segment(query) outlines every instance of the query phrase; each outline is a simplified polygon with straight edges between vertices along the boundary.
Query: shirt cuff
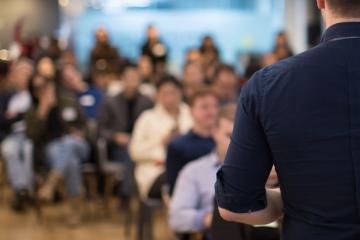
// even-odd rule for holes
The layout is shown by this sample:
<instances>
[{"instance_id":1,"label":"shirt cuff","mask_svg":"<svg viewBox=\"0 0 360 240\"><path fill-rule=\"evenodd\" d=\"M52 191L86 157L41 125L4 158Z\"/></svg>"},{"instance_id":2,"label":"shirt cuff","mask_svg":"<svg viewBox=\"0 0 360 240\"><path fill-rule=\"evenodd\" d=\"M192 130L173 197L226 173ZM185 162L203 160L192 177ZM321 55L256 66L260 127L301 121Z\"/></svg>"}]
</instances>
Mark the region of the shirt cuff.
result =
<instances>
[{"instance_id":1,"label":"shirt cuff","mask_svg":"<svg viewBox=\"0 0 360 240\"><path fill-rule=\"evenodd\" d=\"M264 188L262 191L256 190L244 189L243 193L233 193L228 190L224 182L221 168L217 173L217 181L215 185L216 200L219 207L235 213L249 213L258 211L266 208L267 204L266 192Z\"/></svg>"}]
</instances>

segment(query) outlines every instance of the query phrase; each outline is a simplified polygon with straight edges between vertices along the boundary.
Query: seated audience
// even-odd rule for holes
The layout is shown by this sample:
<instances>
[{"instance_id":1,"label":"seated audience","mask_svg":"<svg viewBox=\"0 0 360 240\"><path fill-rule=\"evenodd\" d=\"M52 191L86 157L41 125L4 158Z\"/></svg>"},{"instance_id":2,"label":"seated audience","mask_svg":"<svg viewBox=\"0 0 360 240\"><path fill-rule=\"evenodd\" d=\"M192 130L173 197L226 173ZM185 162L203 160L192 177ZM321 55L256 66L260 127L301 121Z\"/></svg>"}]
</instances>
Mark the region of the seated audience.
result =
<instances>
[{"instance_id":1,"label":"seated audience","mask_svg":"<svg viewBox=\"0 0 360 240\"><path fill-rule=\"evenodd\" d=\"M217 96L214 91L213 91L208 88L203 88L196 91L189 102L193 119L193 127L189 132L172 140L169 145L167 151L166 168L167 180L169 187L169 193L172 194L178 174L183 167L184 166L191 161L196 159L209 153L214 149L215 145L212 135L212 131L214 127L218 112L218 101Z\"/></svg>"},{"instance_id":2,"label":"seated audience","mask_svg":"<svg viewBox=\"0 0 360 240\"><path fill-rule=\"evenodd\" d=\"M135 175L142 199L151 198L161 198L161 193L162 187L166 181L165 172L166 149L168 144L175 136L188 132L192 125L192 120L189 108L186 104L182 103L182 88L181 83L177 81L174 77L166 76L158 83L157 88L156 104L154 108L146 111L140 116L135 125L133 135L130 144L130 151L132 159L136 162L136 166Z\"/></svg>"},{"instance_id":3,"label":"seated audience","mask_svg":"<svg viewBox=\"0 0 360 240\"><path fill-rule=\"evenodd\" d=\"M30 90L33 97L33 105L26 114L27 136L33 141L38 160L41 160L46 162L50 170L45 182L39 190L39 197L43 200L47 201L52 199L55 190L61 180L65 181L67 192L71 205L72 209L69 221L70 224L77 224L80 220L80 198L82 180L81 169L81 162L87 159L89 150L88 144L85 140L86 132L86 122L81 108L73 97L58 90L54 81L39 75L35 75L30 82Z\"/></svg>"},{"instance_id":4,"label":"seated audience","mask_svg":"<svg viewBox=\"0 0 360 240\"><path fill-rule=\"evenodd\" d=\"M136 66L132 65L129 65L125 67L122 77L123 88L122 92L115 96L106 98L100 108L100 111L98 116L99 130L99 135L107 140L110 159L114 161L124 163L126 168L124 180L122 185L121 194L122 197L129 197L133 186L131 185L133 178L133 164L128 153L128 146L133 130L135 122L143 111L153 107L153 103L151 99L139 92L139 88L141 80Z\"/></svg>"},{"instance_id":5,"label":"seated audience","mask_svg":"<svg viewBox=\"0 0 360 240\"><path fill-rule=\"evenodd\" d=\"M177 180L173 196L171 200L169 214L169 221L171 228L176 232L183 233L203 232L206 236L206 232L211 226L215 193L214 185L216 180L216 173L223 161L230 141L230 137L233 129L233 124L235 116L236 104L227 104L220 111L215 127L212 132L216 145L211 153L187 164L181 171Z\"/></svg>"},{"instance_id":6,"label":"seated audience","mask_svg":"<svg viewBox=\"0 0 360 240\"><path fill-rule=\"evenodd\" d=\"M11 70L8 80L7 88L0 92L0 128L1 154L5 161L10 184L14 193L13 199L11 205L15 211L19 211L24 210L26 201L28 201L33 190L33 173L31 145L27 139L25 133L26 126L24 120L24 115L31 105L31 97L28 88L29 80L33 70L32 61L25 59L21 59L15 63L15 64Z\"/></svg>"}]
</instances>

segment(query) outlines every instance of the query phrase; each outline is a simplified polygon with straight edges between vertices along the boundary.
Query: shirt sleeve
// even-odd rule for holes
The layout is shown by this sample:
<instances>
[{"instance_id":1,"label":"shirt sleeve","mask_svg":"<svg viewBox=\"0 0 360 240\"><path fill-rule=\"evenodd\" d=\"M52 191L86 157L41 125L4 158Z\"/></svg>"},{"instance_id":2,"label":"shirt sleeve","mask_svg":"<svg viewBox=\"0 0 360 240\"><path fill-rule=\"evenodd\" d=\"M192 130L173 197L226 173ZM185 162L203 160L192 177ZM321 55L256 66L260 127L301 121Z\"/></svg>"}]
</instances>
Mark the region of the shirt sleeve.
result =
<instances>
[{"instance_id":1,"label":"shirt sleeve","mask_svg":"<svg viewBox=\"0 0 360 240\"><path fill-rule=\"evenodd\" d=\"M181 171L177 180L173 196L170 204L169 213L169 224L173 231L180 233L200 232L205 228L203 224L205 215L209 213L209 209L199 208L198 206L200 199L199 190L196 183L194 177L197 173L188 165Z\"/></svg>"},{"instance_id":2,"label":"shirt sleeve","mask_svg":"<svg viewBox=\"0 0 360 240\"><path fill-rule=\"evenodd\" d=\"M265 184L273 164L271 152L261 122L261 106L263 94L261 84L264 79L261 71L253 76L243 88L238 103L233 133L224 164L217 173L217 181L215 185L216 197L219 207L238 213L244 213L256 211L266 208L267 201L266 197Z\"/></svg>"}]
</instances>

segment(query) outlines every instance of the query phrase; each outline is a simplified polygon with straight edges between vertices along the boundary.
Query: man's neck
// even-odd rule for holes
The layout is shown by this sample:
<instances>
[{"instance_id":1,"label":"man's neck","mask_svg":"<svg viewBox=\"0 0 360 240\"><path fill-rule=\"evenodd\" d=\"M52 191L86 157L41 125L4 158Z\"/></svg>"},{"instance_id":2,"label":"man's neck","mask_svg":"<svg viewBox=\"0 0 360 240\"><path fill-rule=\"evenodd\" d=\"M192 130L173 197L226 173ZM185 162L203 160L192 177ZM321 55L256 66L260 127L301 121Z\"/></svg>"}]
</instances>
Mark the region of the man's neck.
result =
<instances>
[{"instance_id":1,"label":"man's neck","mask_svg":"<svg viewBox=\"0 0 360 240\"><path fill-rule=\"evenodd\" d=\"M333 17L325 17L325 22L326 28L328 28L336 24L341 23L356 22L360 22L360 18L349 18Z\"/></svg>"},{"instance_id":2,"label":"man's neck","mask_svg":"<svg viewBox=\"0 0 360 240\"><path fill-rule=\"evenodd\" d=\"M207 138L211 136L211 132L212 130L213 129L204 127L200 124L197 124L195 123L192 129L193 131L193 132L202 137Z\"/></svg>"}]
</instances>

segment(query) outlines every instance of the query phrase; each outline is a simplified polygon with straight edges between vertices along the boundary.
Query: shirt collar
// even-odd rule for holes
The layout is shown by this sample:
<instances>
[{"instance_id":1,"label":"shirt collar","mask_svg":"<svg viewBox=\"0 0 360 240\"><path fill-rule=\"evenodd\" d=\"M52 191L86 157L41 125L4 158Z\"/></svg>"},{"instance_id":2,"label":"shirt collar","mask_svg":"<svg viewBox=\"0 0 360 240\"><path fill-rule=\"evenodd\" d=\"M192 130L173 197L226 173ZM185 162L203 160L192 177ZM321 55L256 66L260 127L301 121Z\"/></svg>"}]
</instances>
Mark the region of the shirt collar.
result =
<instances>
[{"instance_id":1,"label":"shirt collar","mask_svg":"<svg viewBox=\"0 0 360 240\"><path fill-rule=\"evenodd\" d=\"M322 37L321 42L326 42L339 40L343 39L360 38L360 22L345 22L343 23L338 23L331 26L326 30Z\"/></svg>"}]
</instances>

